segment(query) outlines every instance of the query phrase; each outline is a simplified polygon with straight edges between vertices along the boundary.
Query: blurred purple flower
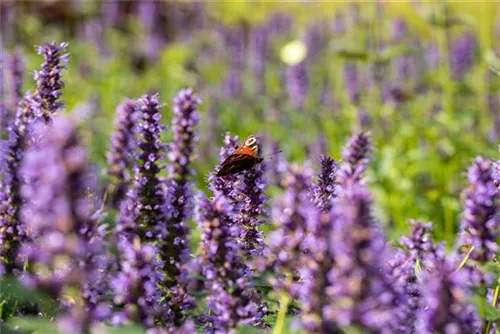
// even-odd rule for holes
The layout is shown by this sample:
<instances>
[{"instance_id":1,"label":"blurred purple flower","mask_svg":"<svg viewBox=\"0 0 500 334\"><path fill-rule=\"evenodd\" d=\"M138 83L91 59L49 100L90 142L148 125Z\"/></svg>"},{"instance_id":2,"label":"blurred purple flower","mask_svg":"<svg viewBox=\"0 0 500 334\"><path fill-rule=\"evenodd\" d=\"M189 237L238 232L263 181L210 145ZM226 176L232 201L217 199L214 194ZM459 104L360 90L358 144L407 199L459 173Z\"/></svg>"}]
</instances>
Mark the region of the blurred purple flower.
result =
<instances>
[{"instance_id":1,"label":"blurred purple flower","mask_svg":"<svg viewBox=\"0 0 500 334\"><path fill-rule=\"evenodd\" d=\"M313 173L309 166L300 167L291 165L283 183L286 190L284 194L278 198L272 209L272 220L278 228L269 235L269 254L267 254L267 268L273 268L273 276L270 280L271 284L277 289L282 290L288 293L293 297L297 297L298 293L298 287L297 282L299 278L299 269L304 260L304 252L308 251L304 247L304 240L307 236L308 232L307 220L311 212L314 208L308 196L308 191L311 186L311 182Z\"/></svg>"},{"instance_id":2,"label":"blurred purple flower","mask_svg":"<svg viewBox=\"0 0 500 334\"><path fill-rule=\"evenodd\" d=\"M83 300L67 306L75 329L74 333L88 333L90 324L95 321L104 289L103 284L107 281L102 270L104 247L102 236L95 221L91 217L89 202L85 196L86 186L84 181L87 167L87 155L81 144L74 125L69 119L60 117L54 118L50 128L39 124L38 130L43 132L42 140L28 150L23 160L20 172L30 181L22 186L21 193L25 201L21 211L21 218L34 237L32 242L23 244L21 259L26 259L30 261L29 271L25 272L22 280L28 287L42 289L57 298L62 298L64 289L73 287L81 290Z\"/></svg>"},{"instance_id":3,"label":"blurred purple flower","mask_svg":"<svg viewBox=\"0 0 500 334\"><path fill-rule=\"evenodd\" d=\"M8 89L7 96L7 106L9 113L9 123L11 120L11 116L15 115L18 104L23 96L22 89L24 74L24 59L23 54L20 48L16 48L8 57L6 66L9 70L7 74Z\"/></svg>"},{"instance_id":4,"label":"blurred purple flower","mask_svg":"<svg viewBox=\"0 0 500 334\"><path fill-rule=\"evenodd\" d=\"M307 95L309 91L309 76L307 67L305 59L299 63L293 66L288 66L286 73L286 81L288 96L292 104L292 106L298 109L302 109L306 101Z\"/></svg>"},{"instance_id":5,"label":"blurred purple flower","mask_svg":"<svg viewBox=\"0 0 500 334\"><path fill-rule=\"evenodd\" d=\"M344 81L347 92L351 103L355 104L359 102L361 85L357 66L353 63L347 63L344 67Z\"/></svg>"},{"instance_id":6,"label":"blurred purple flower","mask_svg":"<svg viewBox=\"0 0 500 334\"><path fill-rule=\"evenodd\" d=\"M20 165L29 144L29 128L38 113L40 107L34 97L27 93L18 107L15 121L11 125L9 129L9 140L4 144L6 145L2 165L5 166L5 177L1 191L2 195L2 203L0 206L0 258L4 266L3 271L10 273L23 266L17 264L17 254L21 245L28 240L27 230L25 225L20 221L19 212L22 202L20 191L22 184L21 176L19 172Z\"/></svg>"},{"instance_id":7,"label":"blurred purple flower","mask_svg":"<svg viewBox=\"0 0 500 334\"><path fill-rule=\"evenodd\" d=\"M474 249L469 258L482 264L494 259L498 253L499 249L497 241L500 236L500 223L498 197L499 194L494 182L493 173L494 164L488 160L478 156L473 163L468 172L469 187L464 190L464 210L461 223L460 245L474 246Z\"/></svg>"},{"instance_id":8,"label":"blurred purple flower","mask_svg":"<svg viewBox=\"0 0 500 334\"><path fill-rule=\"evenodd\" d=\"M449 58L450 65L451 71L451 76L456 80L462 80L466 74L474 64L475 60L475 53L477 52L478 44L476 35L472 32L469 31L464 33L454 41L451 47Z\"/></svg>"},{"instance_id":9,"label":"blurred purple flower","mask_svg":"<svg viewBox=\"0 0 500 334\"><path fill-rule=\"evenodd\" d=\"M334 237L331 241L334 246L336 264L329 277L334 284L331 291L332 299L337 301L324 313L335 321L340 327L349 326L357 327L363 332L391 333L389 328L391 323L396 302L396 292L389 279L385 274L385 268L388 258L389 249L381 230L374 222L371 216L372 199L369 190L361 183L355 182L346 184L333 207Z\"/></svg>"},{"instance_id":10,"label":"blurred purple flower","mask_svg":"<svg viewBox=\"0 0 500 334\"><path fill-rule=\"evenodd\" d=\"M433 227L431 223L425 224L418 221L411 221L411 232L410 236L401 238L401 243L406 248L397 250L388 264L388 276L393 282L392 284L398 294L398 302L394 314L391 327L394 333L416 333L416 324L418 312L422 311L426 307L422 303L421 297L422 281L420 271L427 270L434 270L438 261L444 259L445 254L443 245L435 245L432 241L430 234Z\"/></svg>"},{"instance_id":11,"label":"blurred purple flower","mask_svg":"<svg viewBox=\"0 0 500 334\"><path fill-rule=\"evenodd\" d=\"M311 187L310 194L312 202L318 207L320 211L325 212L329 212L332 206L332 201L337 195L337 190L338 185L337 176L337 172L339 167L336 161L332 158L323 154L321 157L321 172L318 176L318 181Z\"/></svg>"},{"instance_id":12,"label":"blurred purple flower","mask_svg":"<svg viewBox=\"0 0 500 334\"><path fill-rule=\"evenodd\" d=\"M243 324L260 325L266 309L264 305L260 305L260 296L252 287L250 271L239 255L239 249L235 234L237 227L231 222L232 209L223 195L215 195L214 201L210 202L204 197L199 205L199 223L202 230L202 240L200 248L202 269L202 273L206 280L206 288L208 292L207 300L209 311L206 328L206 332L227 333L231 329Z\"/></svg>"},{"instance_id":13,"label":"blurred purple flower","mask_svg":"<svg viewBox=\"0 0 500 334\"><path fill-rule=\"evenodd\" d=\"M400 42L407 36L408 32L408 27L406 23L403 19L397 19L392 22L392 37L393 41Z\"/></svg>"},{"instance_id":14,"label":"blurred purple flower","mask_svg":"<svg viewBox=\"0 0 500 334\"><path fill-rule=\"evenodd\" d=\"M153 60L157 58L160 52L160 48L163 43L162 37L158 35L158 30L161 26L159 20L159 6L160 2L155 0L144 0L136 3L137 7L137 14L145 34L144 38L142 40L144 44L142 45L144 52L148 59Z\"/></svg>"},{"instance_id":15,"label":"blurred purple flower","mask_svg":"<svg viewBox=\"0 0 500 334\"><path fill-rule=\"evenodd\" d=\"M129 321L136 321L142 323L148 328L154 327L157 320L161 317L163 322L167 323L169 316L168 308L160 303L161 294L158 285L162 279L162 275L159 269L160 264L157 259L158 254L156 248L150 243L141 243L138 237L128 238L120 235L117 245L119 253L119 270L117 274L111 281L110 285L113 291L113 303L123 309L114 313L111 318L112 325L121 325Z\"/></svg>"},{"instance_id":16,"label":"blurred purple flower","mask_svg":"<svg viewBox=\"0 0 500 334\"><path fill-rule=\"evenodd\" d=\"M333 24L333 32L340 35L345 33L346 32L346 28L345 15L344 15L341 13L336 13L335 16Z\"/></svg>"},{"instance_id":17,"label":"blurred purple flower","mask_svg":"<svg viewBox=\"0 0 500 334\"><path fill-rule=\"evenodd\" d=\"M107 172L112 179L114 186L112 198L113 206L118 207L120 203L125 196L132 180L130 173L133 167L134 155L134 151L136 146L135 137L135 129L137 118L137 102L126 99L118 105L115 115L115 131L111 136L109 153L107 155L108 167Z\"/></svg>"},{"instance_id":18,"label":"blurred purple flower","mask_svg":"<svg viewBox=\"0 0 500 334\"><path fill-rule=\"evenodd\" d=\"M58 101L62 94L61 89L64 88L64 83L62 79L62 70L66 68L68 60L68 54L65 54L68 43L62 43L58 46L55 41L50 43L47 43L37 49L38 53L44 55L44 61L40 71L35 71L34 77L36 81L36 95L42 108L41 109L42 115L46 122L50 120L52 116L61 108L64 106L65 103Z\"/></svg>"},{"instance_id":19,"label":"blurred purple flower","mask_svg":"<svg viewBox=\"0 0 500 334\"><path fill-rule=\"evenodd\" d=\"M343 162L339 171L339 177L342 184L344 187L344 183L348 181L356 183L360 180L367 167L367 165L370 159L369 152L372 150L370 136L366 133L362 132L358 132L351 137L344 147L342 152Z\"/></svg>"},{"instance_id":20,"label":"blurred purple flower","mask_svg":"<svg viewBox=\"0 0 500 334\"><path fill-rule=\"evenodd\" d=\"M324 49L326 45L326 38L325 33L323 29L324 25L324 21L311 24L307 29L304 38L307 49L307 54L309 59L316 59Z\"/></svg>"},{"instance_id":21,"label":"blurred purple flower","mask_svg":"<svg viewBox=\"0 0 500 334\"><path fill-rule=\"evenodd\" d=\"M231 68L225 82L225 89L228 95L233 98L236 98L241 96L243 92L243 85L242 74L245 64L244 65L245 45L245 39L243 27L238 27L230 29L222 28L222 32L225 46L230 56Z\"/></svg>"},{"instance_id":22,"label":"blurred purple flower","mask_svg":"<svg viewBox=\"0 0 500 334\"><path fill-rule=\"evenodd\" d=\"M251 30L250 38L251 48L250 66L253 73L256 87L255 86L255 91L257 95L264 95L266 88L266 80L265 76L266 72L266 64L268 57L268 49L269 29L264 26L259 26L261 27L256 27Z\"/></svg>"},{"instance_id":23,"label":"blurred purple flower","mask_svg":"<svg viewBox=\"0 0 500 334\"><path fill-rule=\"evenodd\" d=\"M455 264L442 259L438 261L435 268L424 276L425 282L422 286L422 302L425 307L417 316L418 320L417 328L417 332L425 334L438 333L448 334L461 333L469 333L480 334L480 320L473 306L468 303L469 295L467 285L467 274L462 271L457 271Z\"/></svg>"}]
</instances>

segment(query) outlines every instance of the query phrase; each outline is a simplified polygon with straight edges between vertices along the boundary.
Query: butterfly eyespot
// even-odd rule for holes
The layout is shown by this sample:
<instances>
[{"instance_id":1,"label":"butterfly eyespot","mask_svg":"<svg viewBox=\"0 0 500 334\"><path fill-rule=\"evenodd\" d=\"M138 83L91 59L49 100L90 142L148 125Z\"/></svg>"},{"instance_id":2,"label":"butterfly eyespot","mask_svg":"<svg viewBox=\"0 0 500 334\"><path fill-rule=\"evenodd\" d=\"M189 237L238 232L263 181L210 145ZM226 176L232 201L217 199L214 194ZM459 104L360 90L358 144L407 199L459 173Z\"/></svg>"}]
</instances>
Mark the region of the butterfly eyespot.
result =
<instances>
[{"instance_id":1,"label":"butterfly eyespot","mask_svg":"<svg viewBox=\"0 0 500 334\"><path fill-rule=\"evenodd\" d=\"M251 136L247 138L245 142L245 146L251 146L255 145L257 141L255 137L253 136Z\"/></svg>"}]
</instances>

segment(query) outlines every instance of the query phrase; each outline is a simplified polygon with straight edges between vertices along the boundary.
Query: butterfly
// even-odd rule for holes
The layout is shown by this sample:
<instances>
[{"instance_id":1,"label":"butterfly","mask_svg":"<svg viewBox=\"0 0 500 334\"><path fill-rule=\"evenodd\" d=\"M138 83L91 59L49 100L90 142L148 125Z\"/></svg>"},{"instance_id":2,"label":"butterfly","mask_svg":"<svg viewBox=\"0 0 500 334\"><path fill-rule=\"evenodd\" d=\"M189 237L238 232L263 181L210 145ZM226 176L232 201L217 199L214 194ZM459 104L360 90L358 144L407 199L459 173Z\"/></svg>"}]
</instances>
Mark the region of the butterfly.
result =
<instances>
[{"instance_id":1,"label":"butterfly","mask_svg":"<svg viewBox=\"0 0 500 334\"><path fill-rule=\"evenodd\" d=\"M216 176L223 176L235 174L239 173L243 171L251 169L255 165L263 161L263 158L259 157L259 145L256 137L252 135L245 140L244 144L236 149L235 152L228 157L226 159L221 165L221 169L217 172Z\"/></svg>"}]
</instances>

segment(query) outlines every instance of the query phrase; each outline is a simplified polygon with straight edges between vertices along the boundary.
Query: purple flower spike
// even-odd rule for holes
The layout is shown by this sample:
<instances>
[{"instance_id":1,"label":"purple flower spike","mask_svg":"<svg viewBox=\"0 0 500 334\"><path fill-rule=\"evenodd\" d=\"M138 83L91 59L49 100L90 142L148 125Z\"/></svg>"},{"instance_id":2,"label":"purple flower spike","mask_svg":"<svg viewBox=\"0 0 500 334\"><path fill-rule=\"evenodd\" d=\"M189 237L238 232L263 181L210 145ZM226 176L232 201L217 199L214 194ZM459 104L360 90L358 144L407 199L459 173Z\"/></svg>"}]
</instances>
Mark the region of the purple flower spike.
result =
<instances>
[{"instance_id":1,"label":"purple flower spike","mask_svg":"<svg viewBox=\"0 0 500 334\"><path fill-rule=\"evenodd\" d=\"M278 229L269 236L269 243L268 268L275 268L276 276L271 278L271 284L277 289L283 290L296 298L298 293L297 286L299 264L303 263L303 258L305 250L303 241L306 237L308 232L307 217L315 210L308 196L307 191L311 187L312 171L308 166L300 167L293 165L290 166L288 174L282 182L286 190L284 194L279 198L277 203L273 207L272 220Z\"/></svg>"},{"instance_id":2,"label":"purple flower spike","mask_svg":"<svg viewBox=\"0 0 500 334\"><path fill-rule=\"evenodd\" d=\"M464 190L464 210L461 223L460 245L474 246L470 258L477 261L482 264L492 259L497 255L499 248L497 241L500 235L500 224L499 215L498 193L493 176L493 163L489 160L479 157L477 157L468 172L469 187Z\"/></svg>"},{"instance_id":3,"label":"purple flower spike","mask_svg":"<svg viewBox=\"0 0 500 334\"><path fill-rule=\"evenodd\" d=\"M451 74L454 79L459 80L463 79L466 73L471 69L474 64L475 59L475 54L478 47L478 43L476 35L472 32L466 32L456 40L453 44L450 51L450 60Z\"/></svg>"},{"instance_id":4,"label":"purple flower spike","mask_svg":"<svg viewBox=\"0 0 500 334\"><path fill-rule=\"evenodd\" d=\"M168 318L168 310L160 304L161 295L157 285L162 279L157 258L157 249L150 243L141 244L139 238L135 237L132 239L120 237L117 245L120 256L120 269L117 275L111 280L111 284L114 294L114 304L123 308L111 317L111 322L115 325L119 325L129 321L137 321L149 328L154 327L156 321L161 315Z\"/></svg>"},{"instance_id":5,"label":"purple flower spike","mask_svg":"<svg viewBox=\"0 0 500 334\"><path fill-rule=\"evenodd\" d=\"M332 206L332 201L337 195L337 189L338 185L337 178L338 165L336 161L332 158L325 155L321 155L321 172L318 176L318 182L312 186L310 195L313 202L322 212L329 212Z\"/></svg>"},{"instance_id":6,"label":"purple flower spike","mask_svg":"<svg viewBox=\"0 0 500 334\"><path fill-rule=\"evenodd\" d=\"M332 300L336 301L327 312L340 327L351 326L358 328L362 333L389 333L391 323L397 295L384 269L388 259L388 250L385 239L380 230L374 223L370 213L372 201L371 195L367 188L361 183L348 183L339 196L332 213L335 224L335 231L333 240L336 264L331 273L331 279L334 284L332 291Z\"/></svg>"},{"instance_id":7,"label":"purple flower spike","mask_svg":"<svg viewBox=\"0 0 500 334\"><path fill-rule=\"evenodd\" d=\"M441 260L437 264L435 269L430 272L424 277L426 283L422 287L424 309L417 316L419 320L417 325L418 333L428 334L435 333L451 334L458 333L467 333L480 334L481 323L473 305L468 304L468 296L467 281L468 277L465 271L456 271L456 265L445 260Z\"/></svg>"},{"instance_id":8,"label":"purple flower spike","mask_svg":"<svg viewBox=\"0 0 500 334\"><path fill-rule=\"evenodd\" d=\"M422 288L421 283L422 278L417 274L419 268L426 270L434 270L438 261L444 260L444 248L440 245L435 245L432 241L430 234L433 227L431 223L425 224L418 221L412 221L411 236L401 238L401 242L405 249L400 249L396 251L393 257L389 262L388 274L389 278L393 280L393 286L398 294L398 302L395 310L391 327L393 332L398 333L416 333L416 323L418 314L426 307L422 302Z\"/></svg>"},{"instance_id":9,"label":"purple flower spike","mask_svg":"<svg viewBox=\"0 0 500 334\"><path fill-rule=\"evenodd\" d=\"M0 206L0 258L4 266L3 271L11 273L18 267L16 263L17 252L22 243L28 240L27 231L26 226L20 221L19 212L22 202L20 191L22 180L20 179L19 170L24 155L29 143L29 128L39 110L39 106L36 101L31 95L27 94L19 105L15 119L10 128L10 137L5 146L6 151L3 158L5 160L2 164L5 168L5 178L2 191L2 203Z\"/></svg>"},{"instance_id":10,"label":"purple flower spike","mask_svg":"<svg viewBox=\"0 0 500 334\"><path fill-rule=\"evenodd\" d=\"M362 175L365 171L370 158L368 154L371 150L371 141L369 135L363 132L360 132L353 135L346 144L342 152L343 161L339 173L341 183L345 183L349 180L356 183L361 179Z\"/></svg>"},{"instance_id":11,"label":"purple flower spike","mask_svg":"<svg viewBox=\"0 0 500 334\"><path fill-rule=\"evenodd\" d=\"M265 246L263 234L260 228L265 222L266 213L265 204L267 199L265 195L267 184L264 174L264 163L259 163L249 170L245 171L242 176L240 191L243 196L239 210L233 219L235 223L239 226L239 234L238 238L245 259L250 259L262 254Z\"/></svg>"},{"instance_id":12,"label":"purple flower spike","mask_svg":"<svg viewBox=\"0 0 500 334\"><path fill-rule=\"evenodd\" d=\"M359 102L360 94L361 94L360 87L360 80L357 65L353 63L347 63L344 68L344 75L346 88L350 101L355 104Z\"/></svg>"},{"instance_id":13,"label":"purple flower spike","mask_svg":"<svg viewBox=\"0 0 500 334\"><path fill-rule=\"evenodd\" d=\"M98 306L101 298L100 292L105 289L99 284L106 281L102 269L104 246L100 232L91 216L91 209L86 194L86 184L87 154L81 145L73 123L66 118L57 117L50 128L39 126L43 131L42 139L27 152L23 160L20 172L30 181L22 186L21 193L25 200L21 213L21 218L35 237L32 242L23 244L20 258L29 260L30 266L22 279L28 287L42 289L56 298L61 298L64 290L71 288L80 289L83 301L70 306L69 315L78 329L74 333L87 333L90 325L97 317Z\"/></svg>"},{"instance_id":14,"label":"purple flower spike","mask_svg":"<svg viewBox=\"0 0 500 334\"><path fill-rule=\"evenodd\" d=\"M268 49L269 29L266 27L257 27L252 29L250 38L252 47L251 52L252 50L251 65L252 71L255 75L255 91L257 95L261 95L265 93L266 88L265 84L266 62L268 58Z\"/></svg>"},{"instance_id":15,"label":"purple flower spike","mask_svg":"<svg viewBox=\"0 0 500 334\"><path fill-rule=\"evenodd\" d=\"M115 132L111 135L110 148L107 156L109 167L107 170L108 175L110 175L115 186L113 194L113 205L118 208L120 202L126 194L132 180L131 169L132 171L134 156L134 150L136 146L134 131L137 119L137 105L135 101L126 99L116 108L115 125Z\"/></svg>"},{"instance_id":16,"label":"purple flower spike","mask_svg":"<svg viewBox=\"0 0 500 334\"><path fill-rule=\"evenodd\" d=\"M41 71L36 71L34 77L36 81L37 90L36 91L37 98L42 107L41 111L42 115L46 122L50 120L53 115L61 108L64 106L65 103L58 101L62 94L60 89L64 88L64 83L62 79L62 70L66 68L68 60L68 54L65 54L68 43L62 43L58 46L55 41L50 43L47 43L37 49L38 53L44 55L44 60Z\"/></svg>"},{"instance_id":17,"label":"purple flower spike","mask_svg":"<svg viewBox=\"0 0 500 334\"><path fill-rule=\"evenodd\" d=\"M9 70L7 78L8 85L7 100L7 105L9 112L9 114L13 116L21 99L23 95L22 91L22 87L24 74L24 61L22 52L19 48L11 53L6 66Z\"/></svg>"},{"instance_id":18,"label":"purple flower spike","mask_svg":"<svg viewBox=\"0 0 500 334\"><path fill-rule=\"evenodd\" d=\"M262 319L265 308L259 304L260 296L252 287L250 270L244 263L239 255L239 247L236 241L236 226L232 224L230 216L233 209L223 196L217 195L211 203L204 197L199 207L199 222L202 229L201 257L202 271L203 275L206 279L206 287L208 291L207 303L210 311L206 328L207 332L226 333L231 329L244 324L250 324L257 325L261 324Z\"/></svg>"},{"instance_id":19,"label":"purple flower spike","mask_svg":"<svg viewBox=\"0 0 500 334\"><path fill-rule=\"evenodd\" d=\"M309 89L309 77L306 62L305 60L294 66L288 66L286 74L287 80L286 80L288 95L293 107L300 109L304 107Z\"/></svg>"}]
</instances>

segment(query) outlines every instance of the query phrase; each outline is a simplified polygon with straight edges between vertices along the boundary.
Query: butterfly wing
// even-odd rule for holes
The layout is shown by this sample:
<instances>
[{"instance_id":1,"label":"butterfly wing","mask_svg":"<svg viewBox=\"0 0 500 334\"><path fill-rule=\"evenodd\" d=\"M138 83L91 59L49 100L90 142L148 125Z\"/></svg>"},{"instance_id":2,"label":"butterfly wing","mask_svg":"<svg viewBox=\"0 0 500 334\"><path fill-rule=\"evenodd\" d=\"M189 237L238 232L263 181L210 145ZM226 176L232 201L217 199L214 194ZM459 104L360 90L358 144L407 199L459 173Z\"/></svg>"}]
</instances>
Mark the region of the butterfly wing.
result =
<instances>
[{"instance_id":1,"label":"butterfly wing","mask_svg":"<svg viewBox=\"0 0 500 334\"><path fill-rule=\"evenodd\" d=\"M240 172L251 168L259 161L253 155L236 153L229 156L221 165L221 169L217 172L216 176L222 176L239 173Z\"/></svg>"}]
</instances>

